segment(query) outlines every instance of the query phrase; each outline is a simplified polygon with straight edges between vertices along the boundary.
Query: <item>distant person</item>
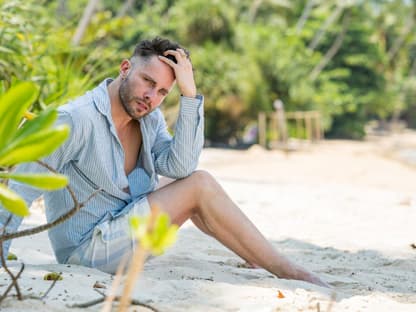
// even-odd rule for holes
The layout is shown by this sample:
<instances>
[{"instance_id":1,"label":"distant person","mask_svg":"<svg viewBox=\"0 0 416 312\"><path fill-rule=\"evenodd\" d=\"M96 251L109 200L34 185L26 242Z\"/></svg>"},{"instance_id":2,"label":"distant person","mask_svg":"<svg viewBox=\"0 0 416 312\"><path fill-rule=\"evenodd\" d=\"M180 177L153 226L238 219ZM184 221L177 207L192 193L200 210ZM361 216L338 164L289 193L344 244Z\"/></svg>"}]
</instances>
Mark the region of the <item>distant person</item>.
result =
<instances>
[{"instance_id":1,"label":"distant person","mask_svg":"<svg viewBox=\"0 0 416 312\"><path fill-rule=\"evenodd\" d=\"M94 191L100 190L74 217L50 230L49 236L58 262L83 265L114 273L123 255L132 251L135 243L129 232L128 220L130 216L148 214L152 205L169 214L172 222L181 226L189 218L202 231L214 237L248 262L257 265L282 278L303 280L320 285L326 285L318 277L293 263L277 252L232 201L213 177L205 171L195 171L203 145L203 97L197 94L192 67L188 52L176 43L158 37L151 40L143 40L137 45L131 58L122 60L117 79L106 79L91 91L59 108L58 124L68 124L71 129L71 136L61 147L42 161L68 177L79 201L85 201ZM20 194L29 205L38 197L44 196L47 220L51 222L72 208L73 204L70 195L66 189L46 193L11 180L9 187ZM174 136L170 135L159 106L177 82L181 95L179 101L180 108ZM38 172L46 170L35 162L18 166L16 172ZM177 180L156 190L159 174ZM7 228L8 232L16 231L22 220L14 215ZM10 213L1 208L0 220L4 225ZM6 252L11 242L5 245Z\"/></svg>"}]
</instances>

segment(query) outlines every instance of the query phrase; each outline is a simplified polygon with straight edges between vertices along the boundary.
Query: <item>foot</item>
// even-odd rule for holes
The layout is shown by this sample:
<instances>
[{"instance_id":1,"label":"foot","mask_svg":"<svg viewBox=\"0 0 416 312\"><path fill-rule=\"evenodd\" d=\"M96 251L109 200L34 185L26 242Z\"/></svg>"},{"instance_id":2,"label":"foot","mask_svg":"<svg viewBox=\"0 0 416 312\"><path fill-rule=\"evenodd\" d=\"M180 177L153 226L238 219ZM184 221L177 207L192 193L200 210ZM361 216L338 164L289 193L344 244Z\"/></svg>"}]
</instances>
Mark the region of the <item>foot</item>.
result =
<instances>
[{"instance_id":1,"label":"foot","mask_svg":"<svg viewBox=\"0 0 416 312\"><path fill-rule=\"evenodd\" d=\"M251 263L247 261L246 262L238 264L238 267L242 268L253 269L260 269L261 267L254 263Z\"/></svg>"},{"instance_id":2,"label":"foot","mask_svg":"<svg viewBox=\"0 0 416 312\"><path fill-rule=\"evenodd\" d=\"M303 269L299 269L301 270L297 273L296 279L305 281L322 287L331 288L331 286L327 283L319 278L318 276L311 272L309 272Z\"/></svg>"}]
</instances>

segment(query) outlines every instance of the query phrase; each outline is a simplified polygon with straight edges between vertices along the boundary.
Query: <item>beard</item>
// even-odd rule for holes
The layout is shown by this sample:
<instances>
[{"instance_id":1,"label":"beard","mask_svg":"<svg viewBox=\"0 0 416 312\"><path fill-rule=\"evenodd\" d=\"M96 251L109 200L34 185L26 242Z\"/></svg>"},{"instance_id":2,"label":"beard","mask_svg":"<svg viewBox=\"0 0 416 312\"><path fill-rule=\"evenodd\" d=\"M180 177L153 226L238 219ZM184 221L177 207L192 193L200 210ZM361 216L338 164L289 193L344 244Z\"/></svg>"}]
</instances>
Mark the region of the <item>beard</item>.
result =
<instances>
[{"instance_id":1,"label":"beard","mask_svg":"<svg viewBox=\"0 0 416 312\"><path fill-rule=\"evenodd\" d=\"M121 81L119 89L119 98L122 105L125 111L131 118L135 120L139 120L151 112L149 111L150 112L141 113L136 111L135 106L136 106L138 101L142 102L146 102L145 100L133 95L132 94L131 88L129 82L129 73L125 79Z\"/></svg>"}]
</instances>

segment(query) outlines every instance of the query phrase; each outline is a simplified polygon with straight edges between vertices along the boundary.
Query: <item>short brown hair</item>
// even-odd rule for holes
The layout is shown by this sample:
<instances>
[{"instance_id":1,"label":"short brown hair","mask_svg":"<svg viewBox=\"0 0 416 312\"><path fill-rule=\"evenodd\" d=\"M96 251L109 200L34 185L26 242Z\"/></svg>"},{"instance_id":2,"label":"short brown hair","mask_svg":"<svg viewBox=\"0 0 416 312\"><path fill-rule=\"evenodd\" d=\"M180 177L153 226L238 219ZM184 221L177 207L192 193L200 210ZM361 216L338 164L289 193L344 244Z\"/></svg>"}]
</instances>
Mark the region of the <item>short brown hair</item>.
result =
<instances>
[{"instance_id":1,"label":"short brown hair","mask_svg":"<svg viewBox=\"0 0 416 312\"><path fill-rule=\"evenodd\" d=\"M189 51L188 51L182 47L177 43L164 38L158 37L154 37L156 38L143 40L138 44L136 46L132 57L141 57L146 59L152 56L164 55L162 54L168 50L175 50L179 48L184 50L187 56L189 57ZM171 55L165 56L174 62L177 63L176 58Z\"/></svg>"}]
</instances>

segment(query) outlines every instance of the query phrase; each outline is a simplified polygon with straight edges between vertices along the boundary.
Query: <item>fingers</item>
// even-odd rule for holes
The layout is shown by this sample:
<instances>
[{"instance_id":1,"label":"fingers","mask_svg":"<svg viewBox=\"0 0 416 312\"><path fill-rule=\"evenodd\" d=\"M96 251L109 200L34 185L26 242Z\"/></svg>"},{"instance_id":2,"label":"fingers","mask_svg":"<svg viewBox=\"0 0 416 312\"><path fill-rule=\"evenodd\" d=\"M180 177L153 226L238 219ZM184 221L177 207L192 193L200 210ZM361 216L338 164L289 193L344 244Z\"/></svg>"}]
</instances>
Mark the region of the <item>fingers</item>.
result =
<instances>
[{"instance_id":1,"label":"fingers","mask_svg":"<svg viewBox=\"0 0 416 312\"><path fill-rule=\"evenodd\" d=\"M175 57L177 56L181 56L183 58L188 58L188 56L184 50L179 48L175 50L168 50L164 52L165 55L169 55L167 54L174 55Z\"/></svg>"},{"instance_id":2,"label":"fingers","mask_svg":"<svg viewBox=\"0 0 416 312\"><path fill-rule=\"evenodd\" d=\"M177 50L182 57L187 58L188 58L188 56L183 49L177 49Z\"/></svg>"},{"instance_id":3,"label":"fingers","mask_svg":"<svg viewBox=\"0 0 416 312\"><path fill-rule=\"evenodd\" d=\"M177 64L168 58L164 56L159 55L158 58L162 61L169 65L170 65L173 69L176 65Z\"/></svg>"},{"instance_id":4,"label":"fingers","mask_svg":"<svg viewBox=\"0 0 416 312\"><path fill-rule=\"evenodd\" d=\"M173 56L176 60L176 63L181 63L184 61L189 61L189 58L186 52L182 49L179 49L179 48L175 50L168 50L164 52L164 55L165 57L169 55Z\"/></svg>"},{"instance_id":5,"label":"fingers","mask_svg":"<svg viewBox=\"0 0 416 312\"><path fill-rule=\"evenodd\" d=\"M192 67L192 65L188 55L183 49L179 49L173 50L168 50L163 53L165 55L159 55L158 58L162 61L169 65L173 68L176 68L178 64L179 65L183 65L187 68L188 66ZM171 58L173 57L166 57L169 56L173 56L176 61L176 62Z\"/></svg>"}]
</instances>

